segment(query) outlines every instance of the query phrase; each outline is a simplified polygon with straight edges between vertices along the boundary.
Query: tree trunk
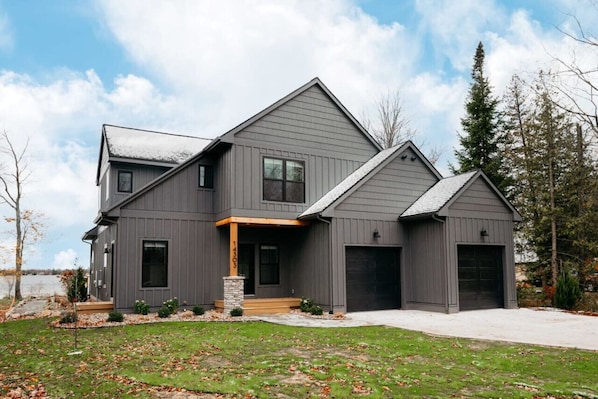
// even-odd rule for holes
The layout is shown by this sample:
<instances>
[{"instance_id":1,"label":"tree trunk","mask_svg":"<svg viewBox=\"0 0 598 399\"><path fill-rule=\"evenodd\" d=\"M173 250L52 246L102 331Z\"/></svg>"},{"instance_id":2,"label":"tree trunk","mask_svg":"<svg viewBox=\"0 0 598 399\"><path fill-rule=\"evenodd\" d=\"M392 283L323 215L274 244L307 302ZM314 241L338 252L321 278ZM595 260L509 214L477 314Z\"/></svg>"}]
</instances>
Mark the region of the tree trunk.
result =
<instances>
[{"instance_id":1,"label":"tree trunk","mask_svg":"<svg viewBox=\"0 0 598 399\"><path fill-rule=\"evenodd\" d=\"M552 125L551 121L548 122L548 161L549 183L550 218L551 224L551 270L553 287L556 287L558 270L557 255L557 235L556 216L555 193L555 179L554 175L555 147Z\"/></svg>"},{"instance_id":2,"label":"tree trunk","mask_svg":"<svg viewBox=\"0 0 598 399\"><path fill-rule=\"evenodd\" d=\"M23 258L23 248L21 224L21 217L20 208L18 204L15 210L16 214L16 235L15 258L16 279L15 284L15 300L22 300L21 285L22 268Z\"/></svg>"}]
</instances>

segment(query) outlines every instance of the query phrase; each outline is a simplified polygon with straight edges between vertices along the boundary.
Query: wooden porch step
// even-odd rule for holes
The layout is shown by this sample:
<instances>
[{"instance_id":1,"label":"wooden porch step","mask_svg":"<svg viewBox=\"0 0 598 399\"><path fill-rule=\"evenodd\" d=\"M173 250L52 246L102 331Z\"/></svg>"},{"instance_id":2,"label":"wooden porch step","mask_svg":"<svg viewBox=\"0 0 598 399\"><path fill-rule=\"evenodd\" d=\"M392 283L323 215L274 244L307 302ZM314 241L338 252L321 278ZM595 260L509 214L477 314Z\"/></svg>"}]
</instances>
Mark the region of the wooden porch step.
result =
<instances>
[{"instance_id":1,"label":"wooden porch step","mask_svg":"<svg viewBox=\"0 0 598 399\"><path fill-rule=\"evenodd\" d=\"M77 312L81 314L104 313L108 313L114 310L113 302L77 302L76 305Z\"/></svg>"},{"instance_id":2,"label":"wooden porch step","mask_svg":"<svg viewBox=\"0 0 598 399\"><path fill-rule=\"evenodd\" d=\"M293 309L299 308L301 298L292 298L288 297L286 298L248 298L244 299L243 310L244 315L276 314L281 313L288 313ZM215 307L217 311L223 312L224 308L224 300L215 300Z\"/></svg>"}]
</instances>

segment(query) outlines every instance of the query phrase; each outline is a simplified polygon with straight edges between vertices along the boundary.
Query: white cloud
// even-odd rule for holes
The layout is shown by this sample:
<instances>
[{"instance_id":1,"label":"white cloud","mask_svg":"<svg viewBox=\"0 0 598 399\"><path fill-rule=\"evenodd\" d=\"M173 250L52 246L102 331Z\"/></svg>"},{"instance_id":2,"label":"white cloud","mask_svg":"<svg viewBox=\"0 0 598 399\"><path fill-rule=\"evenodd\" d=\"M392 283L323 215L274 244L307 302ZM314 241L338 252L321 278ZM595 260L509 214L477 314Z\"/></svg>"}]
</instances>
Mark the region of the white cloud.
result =
<instances>
[{"instance_id":1,"label":"white cloud","mask_svg":"<svg viewBox=\"0 0 598 399\"><path fill-rule=\"evenodd\" d=\"M79 264L78 259L77 252L71 248L67 249L54 254L54 258L52 264L50 268L63 270L68 269L72 269L76 263Z\"/></svg>"},{"instance_id":2,"label":"white cloud","mask_svg":"<svg viewBox=\"0 0 598 399\"><path fill-rule=\"evenodd\" d=\"M185 1L174 3L156 1L130 2L108 1L100 3L106 24L136 62L152 71L155 77L173 89L178 97L188 103L178 111L189 124L186 130L202 126L201 135L212 137L222 133L315 76L321 77L348 107L356 109L362 104L365 92L375 94L404 81L411 74L419 49L399 24L381 25L348 1L336 1L238 2L227 1L211 2Z\"/></svg>"}]
</instances>

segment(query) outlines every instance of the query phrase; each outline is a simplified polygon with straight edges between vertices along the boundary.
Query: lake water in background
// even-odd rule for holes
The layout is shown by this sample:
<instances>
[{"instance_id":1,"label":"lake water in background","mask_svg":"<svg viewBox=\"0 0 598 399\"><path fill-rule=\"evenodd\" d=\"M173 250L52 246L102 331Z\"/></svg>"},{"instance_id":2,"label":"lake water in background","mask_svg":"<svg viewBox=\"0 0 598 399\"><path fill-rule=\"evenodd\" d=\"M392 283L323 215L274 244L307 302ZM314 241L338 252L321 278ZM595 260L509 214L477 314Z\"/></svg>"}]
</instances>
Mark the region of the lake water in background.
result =
<instances>
[{"instance_id":1,"label":"lake water in background","mask_svg":"<svg viewBox=\"0 0 598 399\"><path fill-rule=\"evenodd\" d=\"M46 296L56 293L64 296L64 290L57 275L23 275L21 281L21 292L23 297L36 296ZM8 289L9 287L6 281L2 278L0 278L0 297L8 296ZM13 292L10 294L14 296L14 284L12 288Z\"/></svg>"}]
</instances>

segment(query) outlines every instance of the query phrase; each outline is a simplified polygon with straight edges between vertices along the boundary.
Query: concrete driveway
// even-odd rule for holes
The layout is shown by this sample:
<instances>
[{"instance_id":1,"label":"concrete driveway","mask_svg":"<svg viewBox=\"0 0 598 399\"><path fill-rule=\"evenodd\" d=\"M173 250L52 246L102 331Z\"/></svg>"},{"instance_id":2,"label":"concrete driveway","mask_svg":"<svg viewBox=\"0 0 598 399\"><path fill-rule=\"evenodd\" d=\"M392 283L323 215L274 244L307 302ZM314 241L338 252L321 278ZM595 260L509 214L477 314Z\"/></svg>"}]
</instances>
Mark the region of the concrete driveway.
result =
<instances>
[{"instance_id":1,"label":"concrete driveway","mask_svg":"<svg viewBox=\"0 0 598 399\"><path fill-rule=\"evenodd\" d=\"M451 314L404 310L394 310L347 313L347 318L357 323L361 322L365 325L384 325L423 332L439 336L458 337L524 343L558 347L575 348L598 351L598 317L585 316L568 313L552 309L542 310L523 309L497 309L473 311L467 311Z\"/></svg>"}]
</instances>

